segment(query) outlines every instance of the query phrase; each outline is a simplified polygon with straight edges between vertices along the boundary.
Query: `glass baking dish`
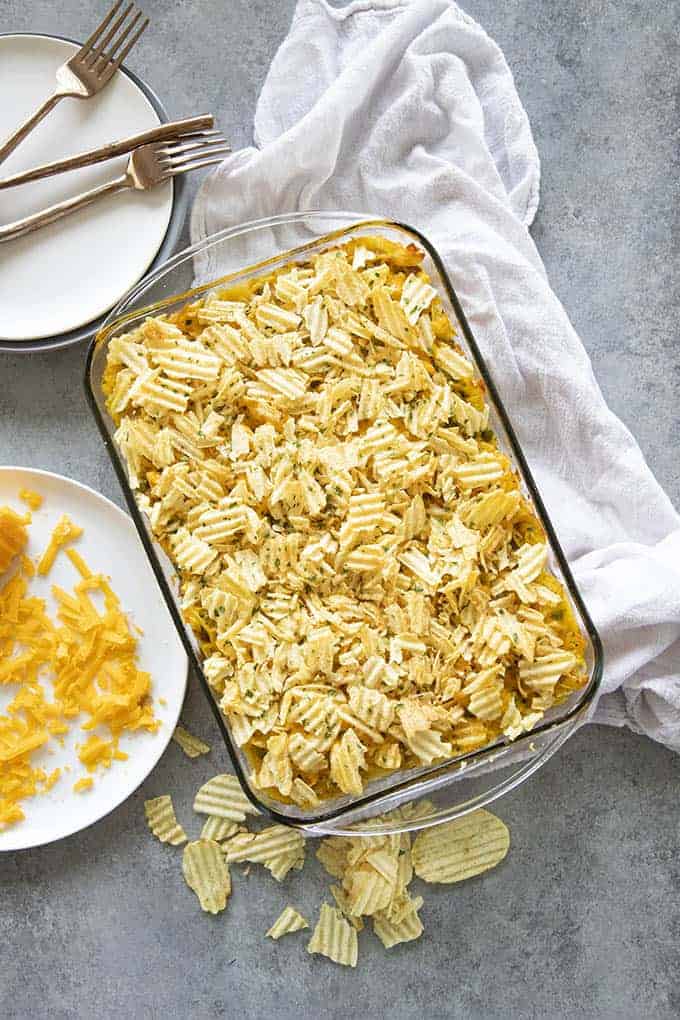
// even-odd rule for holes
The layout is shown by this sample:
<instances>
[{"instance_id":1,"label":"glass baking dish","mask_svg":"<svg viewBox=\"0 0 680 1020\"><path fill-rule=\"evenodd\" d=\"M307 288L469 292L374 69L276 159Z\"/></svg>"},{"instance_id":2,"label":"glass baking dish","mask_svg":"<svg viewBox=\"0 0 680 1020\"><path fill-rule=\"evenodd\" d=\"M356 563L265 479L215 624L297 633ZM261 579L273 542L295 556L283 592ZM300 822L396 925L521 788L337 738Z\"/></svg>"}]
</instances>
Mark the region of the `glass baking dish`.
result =
<instances>
[{"instance_id":1,"label":"glass baking dish","mask_svg":"<svg viewBox=\"0 0 680 1020\"><path fill-rule=\"evenodd\" d=\"M122 487L128 506L171 614L214 713L235 770L248 796L259 809L277 821L304 829L309 834L411 830L441 823L488 804L518 785L543 765L584 720L602 679L602 653L600 640L584 605L485 361L481 354L442 261L431 243L415 229L392 221L345 212L314 212L280 215L227 229L179 253L136 285L111 312L88 350L85 382L88 399ZM538 727L511 743L505 740L439 764L409 769L370 782L360 797L339 796L310 811L272 799L251 787L246 754L236 745L204 675L197 642L181 615L177 582L171 564L156 541L146 519L137 506L122 454L114 439L115 426L107 410L101 381L111 338L135 328L147 315L169 314L217 287L244 281L347 240L376 234L401 243L414 243L425 252L424 265L459 333L458 339L487 386L491 424L501 449L511 458L522 480L522 491L533 504L547 536L550 569L563 583L586 642L587 685L560 705L552 708ZM422 797L428 801L416 820L399 811L385 821L384 814Z\"/></svg>"}]
</instances>

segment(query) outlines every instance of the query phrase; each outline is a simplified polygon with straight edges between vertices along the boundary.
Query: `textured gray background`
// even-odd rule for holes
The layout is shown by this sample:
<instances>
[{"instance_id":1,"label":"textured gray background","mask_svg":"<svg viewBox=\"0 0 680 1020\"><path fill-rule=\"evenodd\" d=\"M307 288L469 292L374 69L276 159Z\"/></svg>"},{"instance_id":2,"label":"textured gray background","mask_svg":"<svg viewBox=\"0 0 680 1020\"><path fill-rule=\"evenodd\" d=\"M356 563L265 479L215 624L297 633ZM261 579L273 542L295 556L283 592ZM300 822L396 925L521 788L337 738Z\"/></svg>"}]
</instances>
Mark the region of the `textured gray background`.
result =
<instances>
[{"instance_id":1,"label":"textured gray background","mask_svg":"<svg viewBox=\"0 0 680 1020\"><path fill-rule=\"evenodd\" d=\"M306 953L300 935L274 946L262 933L289 899L312 914L326 884L312 867L282 888L258 873L238 881L226 915L203 917L181 879L178 852L153 842L144 831L142 799L170 790L188 823L192 791L224 763L219 753L189 765L174 744L143 788L105 821L74 839L0 860L0 1017L13 1018L297 1017L353 1016L670 1018L680 1016L680 948L677 756L631 734L592 727L578 735L552 764L498 807L514 834L511 855L498 871L457 888L426 888L425 938L387 953L369 936L361 937L359 966L353 975ZM612 407L633 430L658 477L679 505L680 363L676 345L680 274L677 98L680 76L677 54L680 4L666 0L468 0L466 7L504 47L531 119L543 164L542 201L534 232L552 281L591 355L597 376ZM144 0L153 24L134 54L130 67L145 76L176 116L211 109L236 148L249 142L254 105L268 64L289 23L294 0ZM46 356L0 356L0 461L52 469L86 482L120 503L118 487L87 410L81 385L83 347ZM0 30L38 30L82 37L94 18L81 12L80 0L0 0ZM215 729L201 696L192 684L185 719L210 739Z\"/></svg>"}]
</instances>

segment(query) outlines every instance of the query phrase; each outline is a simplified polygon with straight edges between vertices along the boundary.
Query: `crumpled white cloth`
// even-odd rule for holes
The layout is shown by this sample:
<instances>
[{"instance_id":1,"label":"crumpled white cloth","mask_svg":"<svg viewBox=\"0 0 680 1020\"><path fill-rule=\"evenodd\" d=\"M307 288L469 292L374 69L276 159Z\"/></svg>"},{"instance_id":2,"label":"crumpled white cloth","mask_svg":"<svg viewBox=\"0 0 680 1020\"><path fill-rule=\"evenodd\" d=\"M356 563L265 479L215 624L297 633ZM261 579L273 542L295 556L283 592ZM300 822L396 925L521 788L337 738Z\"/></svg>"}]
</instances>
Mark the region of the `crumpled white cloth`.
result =
<instances>
[{"instance_id":1,"label":"crumpled white cloth","mask_svg":"<svg viewBox=\"0 0 680 1020\"><path fill-rule=\"evenodd\" d=\"M418 227L440 251L515 427L605 649L605 679L594 721L624 724L680 751L680 518L649 469L633 437L606 406L585 351L546 278L544 267L528 231L538 205L540 167L528 120L502 52L480 26L449 0L359 0L340 10L321 0L299 0L290 32L275 57L262 90L255 117L255 145L230 156L201 187L192 215L193 241L238 222L291 210L346 209L385 215ZM220 265L203 265L200 276L219 276Z\"/></svg>"}]
</instances>

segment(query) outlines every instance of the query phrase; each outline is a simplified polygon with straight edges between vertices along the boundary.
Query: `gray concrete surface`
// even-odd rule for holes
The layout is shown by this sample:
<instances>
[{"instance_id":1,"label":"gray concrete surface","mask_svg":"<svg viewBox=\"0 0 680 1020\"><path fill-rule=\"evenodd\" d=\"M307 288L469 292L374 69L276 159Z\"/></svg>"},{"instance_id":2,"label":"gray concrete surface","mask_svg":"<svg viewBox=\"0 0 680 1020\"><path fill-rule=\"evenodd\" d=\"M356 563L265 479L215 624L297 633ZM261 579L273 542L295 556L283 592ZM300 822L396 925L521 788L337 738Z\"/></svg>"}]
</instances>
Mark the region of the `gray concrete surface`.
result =
<instances>
[{"instance_id":1,"label":"gray concrete surface","mask_svg":"<svg viewBox=\"0 0 680 1020\"><path fill-rule=\"evenodd\" d=\"M182 817L189 820L192 791L224 762L219 752L190 765L172 745L145 786L112 816L81 835L41 850L0 859L0 1018L27 1018L296 1017L609 1018L671 1018L680 1015L678 757L634 735L594 727L580 733L544 771L498 806L513 835L512 853L498 871L457 888L426 888L425 938L387 953L364 934L356 974L308 956L298 935L274 947L262 934L288 900L313 914L326 883L312 867L282 888L255 874L238 882L226 915L203 917L181 879L178 854L149 840L143 823L142 802L148 796L172 790ZM677 96L680 80L677 52L680 4L666 0L503 0L468 0L467 8L504 47L532 121L543 164L542 204L534 232L552 281L591 354L596 373L613 408L633 429L660 480L679 504L680 364L676 342L680 272ZM269 62L288 25L294 0L143 0L153 22L131 61L178 116L210 108L236 147L249 141L254 104ZM0 461L52 469L85 481L120 503L118 486L87 411L81 387L83 348L34 357L0 355ZM82 35L92 20L77 0L0 0L0 28ZM185 712L188 725L209 738L216 734L207 707L192 683Z\"/></svg>"}]
</instances>

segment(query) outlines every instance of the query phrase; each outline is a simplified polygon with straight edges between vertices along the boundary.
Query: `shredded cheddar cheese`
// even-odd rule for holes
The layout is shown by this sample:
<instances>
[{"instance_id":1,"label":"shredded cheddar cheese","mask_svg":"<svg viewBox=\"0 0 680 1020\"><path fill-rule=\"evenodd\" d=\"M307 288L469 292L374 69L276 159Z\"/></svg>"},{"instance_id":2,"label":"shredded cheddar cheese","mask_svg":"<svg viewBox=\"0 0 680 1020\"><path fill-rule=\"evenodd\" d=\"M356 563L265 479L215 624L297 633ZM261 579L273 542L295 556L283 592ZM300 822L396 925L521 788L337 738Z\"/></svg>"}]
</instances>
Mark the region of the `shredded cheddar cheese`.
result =
<instances>
[{"instance_id":1,"label":"shredded cheddar cheese","mask_svg":"<svg viewBox=\"0 0 680 1020\"><path fill-rule=\"evenodd\" d=\"M42 496L33 490L22 488L19 492L19 498L28 505L31 510L37 510L42 506L43 500Z\"/></svg>"},{"instance_id":2,"label":"shredded cheddar cheese","mask_svg":"<svg viewBox=\"0 0 680 1020\"><path fill-rule=\"evenodd\" d=\"M67 732L74 721L87 735L78 748L78 759L91 772L129 757L117 746L122 732L139 730L154 731L159 727L151 702L151 677L137 666L137 640L106 578L93 573L74 548L65 552L80 576L71 592L52 586L58 612L54 621L47 612L44 600L30 594L29 583L35 572L31 561L24 556L17 571L0 590L0 687L13 685L17 690L0 719L0 830L25 818L21 802L54 786L63 771L57 768L49 774L31 760L33 755ZM27 540L25 520L7 508L0 508L0 551L6 558L4 570L25 547ZM44 575L51 567L60 548L83 532L66 517L61 517L37 569ZM74 785L75 793L90 788L94 780L86 776Z\"/></svg>"},{"instance_id":3,"label":"shredded cheddar cheese","mask_svg":"<svg viewBox=\"0 0 680 1020\"><path fill-rule=\"evenodd\" d=\"M53 532L47 547L44 552L37 566L37 571L39 575L47 575L52 567L58 551L63 546L79 537L82 533L82 528L74 525L67 515L63 515L58 522Z\"/></svg>"},{"instance_id":4,"label":"shredded cheddar cheese","mask_svg":"<svg viewBox=\"0 0 680 1020\"><path fill-rule=\"evenodd\" d=\"M0 575L7 570L15 556L22 552L27 543L27 533L25 525L31 518L22 517L7 507L1 507L0 512Z\"/></svg>"}]
</instances>

